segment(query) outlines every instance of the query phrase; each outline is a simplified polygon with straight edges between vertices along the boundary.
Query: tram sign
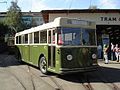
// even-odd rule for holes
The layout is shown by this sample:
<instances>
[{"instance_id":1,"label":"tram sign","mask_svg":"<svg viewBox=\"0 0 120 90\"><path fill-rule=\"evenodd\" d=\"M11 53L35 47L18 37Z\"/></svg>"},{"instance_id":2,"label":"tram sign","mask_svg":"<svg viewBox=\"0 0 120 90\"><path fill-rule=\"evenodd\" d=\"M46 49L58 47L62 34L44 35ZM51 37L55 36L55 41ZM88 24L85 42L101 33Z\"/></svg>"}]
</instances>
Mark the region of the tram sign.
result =
<instances>
[{"instance_id":1,"label":"tram sign","mask_svg":"<svg viewBox=\"0 0 120 90\"><path fill-rule=\"evenodd\" d=\"M120 21L120 18L118 17L100 17L101 19L101 21Z\"/></svg>"}]
</instances>

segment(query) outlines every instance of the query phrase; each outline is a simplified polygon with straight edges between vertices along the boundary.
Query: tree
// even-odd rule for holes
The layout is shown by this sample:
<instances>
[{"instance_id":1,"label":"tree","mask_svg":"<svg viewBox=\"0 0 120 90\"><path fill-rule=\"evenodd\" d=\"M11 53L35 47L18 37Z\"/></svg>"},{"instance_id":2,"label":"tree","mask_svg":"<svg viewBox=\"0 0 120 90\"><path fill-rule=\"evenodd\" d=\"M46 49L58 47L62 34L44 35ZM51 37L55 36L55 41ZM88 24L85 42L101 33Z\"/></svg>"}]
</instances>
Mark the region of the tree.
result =
<instances>
[{"instance_id":1,"label":"tree","mask_svg":"<svg viewBox=\"0 0 120 90\"><path fill-rule=\"evenodd\" d=\"M20 8L17 4L17 2L12 1L11 4L10 8L8 9L6 17L4 23L5 21L6 26L7 24L11 30L11 31L16 32L23 30L22 23L23 25L22 16L21 9Z\"/></svg>"},{"instance_id":2,"label":"tree","mask_svg":"<svg viewBox=\"0 0 120 90\"><path fill-rule=\"evenodd\" d=\"M6 35L9 31L9 30L8 26L3 24L3 23L0 22L0 43L3 43L4 41L5 33Z\"/></svg>"}]
</instances>

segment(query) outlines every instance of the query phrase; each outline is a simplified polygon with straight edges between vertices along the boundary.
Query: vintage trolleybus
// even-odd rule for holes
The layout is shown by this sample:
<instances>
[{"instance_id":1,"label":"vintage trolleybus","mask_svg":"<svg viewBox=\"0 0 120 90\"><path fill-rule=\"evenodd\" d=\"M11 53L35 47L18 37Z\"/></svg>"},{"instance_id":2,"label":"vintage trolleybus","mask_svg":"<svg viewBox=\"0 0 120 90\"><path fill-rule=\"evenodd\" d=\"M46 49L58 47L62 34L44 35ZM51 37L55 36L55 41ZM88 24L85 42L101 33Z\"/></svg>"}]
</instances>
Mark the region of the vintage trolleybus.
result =
<instances>
[{"instance_id":1,"label":"vintage trolleybus","mask_svg":"<svg viewBox=\"0 0 120 90\"><path fill-rule=\"evenodd\" d=\"M26 30L16 33L15 38L15 44L18 48L19 49L18 58L28 63L35 65L39 67L42 73L47 74L48 72L52 72L60 74L64 74L68 73L77 72L91 71L96 69L98 67L97 60L97 56L96 33L96 26L94 22L86 21L77 19L73 19L69 18L58 17L52 22Z\"/></svg>"}]
</instances>

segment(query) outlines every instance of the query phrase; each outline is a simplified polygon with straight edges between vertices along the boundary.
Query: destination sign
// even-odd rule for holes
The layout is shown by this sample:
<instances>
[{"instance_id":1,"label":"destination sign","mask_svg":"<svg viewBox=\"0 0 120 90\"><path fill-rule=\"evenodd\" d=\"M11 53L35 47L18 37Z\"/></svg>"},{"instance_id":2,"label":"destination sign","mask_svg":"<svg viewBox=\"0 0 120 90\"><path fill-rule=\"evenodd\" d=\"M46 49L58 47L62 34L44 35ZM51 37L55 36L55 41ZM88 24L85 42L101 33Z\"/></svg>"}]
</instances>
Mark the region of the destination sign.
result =
<instances>
[{"instance_id":1,"label":"destination sign","mask_svg":"<svg viewBox=\"0 0 120 90\"><path fill-rule=\"evenodd\" d=\"M82 20L72 19L68 19L67 22L67 24L71 24L78 25L90 25L92 23L87 21Z\"/></svg>"}]
</instances>

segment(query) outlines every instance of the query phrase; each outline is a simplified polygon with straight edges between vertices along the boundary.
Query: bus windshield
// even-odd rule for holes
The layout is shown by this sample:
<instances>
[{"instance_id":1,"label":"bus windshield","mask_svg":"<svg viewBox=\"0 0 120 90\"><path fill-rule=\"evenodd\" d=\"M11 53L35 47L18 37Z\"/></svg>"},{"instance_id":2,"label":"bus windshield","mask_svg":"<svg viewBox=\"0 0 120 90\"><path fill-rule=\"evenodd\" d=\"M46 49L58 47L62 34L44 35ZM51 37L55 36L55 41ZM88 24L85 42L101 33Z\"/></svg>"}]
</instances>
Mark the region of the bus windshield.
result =
<instances>
[{"instance_id":1,"label":"bus windshield","mask_svg":"<svg viewBox=\"0 0 120 90\"><path fill-rule=\"evenodd\" d=\"M96 45L96 40L95 33L95 29L82 29L82 44L85 45Z\"/></svg>"},{"instance_id":2,"label":"bus windshield","mask_svg":"<svg viewBox=\"0 0 120 90\"><path fill-rule=\"evenodd\" d=\"M95 40L95 30L93 29L94 30L90 29L76 28L62 28L58 30L58 45L73 45L71 46L78 45L96 45Z\"/></svg>"}]
</instances>

